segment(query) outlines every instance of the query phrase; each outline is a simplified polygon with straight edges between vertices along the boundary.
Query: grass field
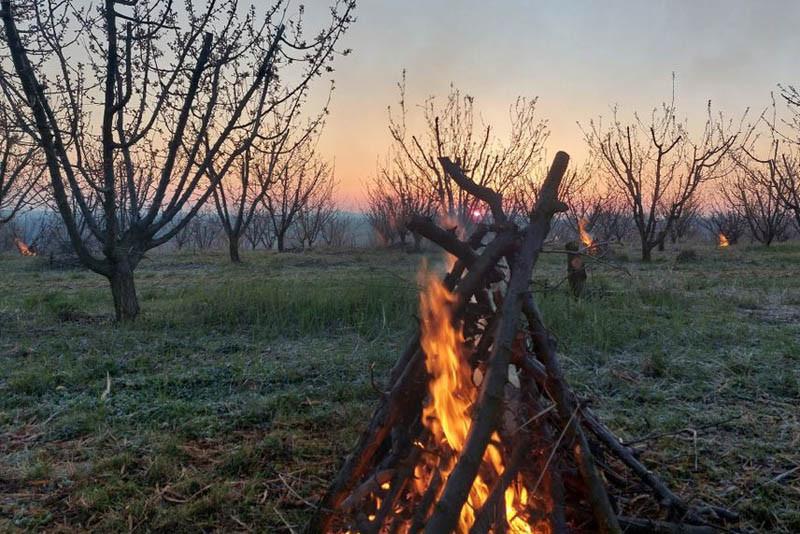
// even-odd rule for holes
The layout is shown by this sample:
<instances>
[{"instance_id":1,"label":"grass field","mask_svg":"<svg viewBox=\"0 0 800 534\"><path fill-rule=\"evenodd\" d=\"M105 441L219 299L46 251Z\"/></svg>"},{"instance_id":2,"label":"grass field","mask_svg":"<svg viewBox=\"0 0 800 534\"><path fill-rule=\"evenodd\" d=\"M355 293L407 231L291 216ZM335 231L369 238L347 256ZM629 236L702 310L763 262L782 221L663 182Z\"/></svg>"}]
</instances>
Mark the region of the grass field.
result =
<instances>
[{"instance_id":1,"label":"grass field","mask_svg":"<svg viewBox=\"0 0 800 534\"><path fill-rule=\"evenodd\" d=\"M393 250L290 254L252 253L240 267L228 264L224 255L155 255L136 271L143 315L133 326L112 324L110 294L104 279L87 272L49 270L41 259L0 256L0 530L183 531L208 530L278 532L298 529L368 418L377 396L370 379L371 364L380 383L409 335L416 306L415 274L422 258ZM740 510L744 526L759 531L800 532L800 283L800 245L722 248L698 244L697 258L678 262L674 250L648 265L622 260L629 274L605 264L592 265L586 298L575 302L558 283L564 271L564 257L545 254L533 282L547 322L559 340L563 362L573 386L622 438L642 440L643 459L684 495Z\"/></svg>"}]
</instances>

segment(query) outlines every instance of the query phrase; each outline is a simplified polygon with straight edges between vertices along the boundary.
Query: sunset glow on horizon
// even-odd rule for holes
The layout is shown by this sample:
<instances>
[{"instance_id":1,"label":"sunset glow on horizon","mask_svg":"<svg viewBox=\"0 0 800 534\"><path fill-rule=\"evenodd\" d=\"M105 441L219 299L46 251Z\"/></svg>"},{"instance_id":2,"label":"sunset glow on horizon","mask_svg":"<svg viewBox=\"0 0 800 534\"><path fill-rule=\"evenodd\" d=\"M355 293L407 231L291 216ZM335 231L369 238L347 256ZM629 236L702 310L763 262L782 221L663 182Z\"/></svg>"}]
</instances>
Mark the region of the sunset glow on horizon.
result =
<instances>
[{"instance_id":1,"label":"sunset glow on horizon","mask_svg":"<svg viewBox=\"0 0 800 534\"><path fill-rule=\"evenodd\" d=\"M358 3L357 21L344 39L342 48L353 48L353 54L337 58L333 75L336 85L329 118L320 146L322 154L334 161L339 185L336 195L342 206L353 210L364 206L366 183L375 174L377 162L386 155L390 140L387 124L387 106L397 107L397 84L404 69L407 73L407 104L413 133L421 114L417 108L428 96L445 97L451 84L475 98L476 109L502 139L509 125L508 108L517 96L538 97L537 114L549 122L551 134L546 146L548 155L565 149L579 165L588 153L579 125L602 116L608 119L610 107L618 103L622 117L632 118L633 112L646 113L671 97L673 71L676 76L676 93L680 113L687 117L692 128L701 128L708 100L728 117L739 117L749 107L758 112L770 104L770 94L779 83L790 84L796 79L792 26L800 12L800 4L779 1L767 7L747 2L608 2L576 1L571 3L507 0L491 5L474 0L406 1L371 0Z\"/></svg>"}]
</instances>

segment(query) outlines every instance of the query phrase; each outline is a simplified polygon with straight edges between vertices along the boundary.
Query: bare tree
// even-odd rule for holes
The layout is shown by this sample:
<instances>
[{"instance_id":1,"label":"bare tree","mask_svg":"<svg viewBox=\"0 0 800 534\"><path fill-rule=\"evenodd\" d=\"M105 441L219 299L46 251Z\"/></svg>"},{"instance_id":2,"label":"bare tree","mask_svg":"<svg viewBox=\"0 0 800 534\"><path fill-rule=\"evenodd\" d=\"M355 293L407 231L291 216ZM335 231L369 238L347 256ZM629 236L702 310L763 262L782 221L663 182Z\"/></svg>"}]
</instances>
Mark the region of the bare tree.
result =
<instances>
[{"instance_id":1,"label":"bare tree","mask_svg":"<svg viewBox=\"0 0 800 534\"><path fill-rule=\"evenodd\" d=\"M240 262L239 245L258 208L262 203L274 181L277 166L290 157L291 152L299 149L313 136L318 136L324 125L323 118L327 115L330 96L318 115L300 128L296 123L310 88L311 80L323 72L323 67L330 68L328 64L315 62L310 65L316 72L304 73L301 86L275 89L273 99L283 101L283 108L274 105L272 114L264 126L264 133L256 137L252 147L241 155L239 162L223 177L218 174L214 165L210 165L210 178L218 184L213 191L214 204L228 240L230 260L235 263ZM254 172L253 167L259 159L269 167L265 172ZM264 152L263 157L258 156L256 152Z\"/></svg>"},{"instance_id":2,"label":"bare tree","mask_svg":"<svg viewBox=\"0 0 800 534\"><path fill-rule=\"evenodd\" d=\"M302 248L313 248L314 243L320 238L327 223L336 211L333 196L333 190L335 186L335 181L331 172L330 178L325 180L314 189L305 204L301 206L294 227L295 238Z\"/></svg>"},{"instance_id":3,"label":"bare tree","mask_svg":"<svg viewBox=\"0 0 800 534\"><path fill-rule=\"evenodd\" d=\"M4 100L0 96L0 226L9 223L24 208L33 202L32 197L43 173L44 168L38 160L35 148L30 142L25 142L25 133L14 125L14 119Z\"/></svg>"},{"instance_id":4,"label":"bare tree","mask_svg":"<svg viewBox=\"0 0 800 534\"><path fill-rule=\"evenodd\" d=\"M274 242L271 223L269 215L263 207L258 207L255 211L250 222L246 227L244 233L245 238L252 251L255 250L262 245L265 249L271 249Z\"/></svg>"},{"instance_id":5,"label":"bare tree","mask_svg":"<svg viewBox=\"0 0 800 534\"><path fill-rule=\"evenodd\" d=\"M777 116L777 108L774 97L772 103L772 118L768 118L764 113L761 118L767 124L770 134L769 152L765 158L756 155L756 147L759 143L758 136L754 136L752 140L743 147L744 154L756 163L764 164L770 167L769 172L764 174L763 178L769 179L772 187L786 210L792 214L796 227L800 230L800 92L793 86L782 87L782 96L786 103L791 115L788 120L778 121Z\"/></svg>"},{"instance_id":6,"label":"bare tree","mask_svg":"<svg viewBox=\"0 0 800 534\"><path fill-rule=\"evenodd\" d=\"M261 181L252 179L252 169L251 165L252 155L251 150L247 150L240 157L239 163L235 169L230 169L224 178L214 170L213 162L209 167L210 180L217 185L212 189L213 194L214 206L223 230L227 237L230 260L234 263L240 263L240 240L253 218L256 208L266 193L269 184Z\"/></svg>"},{"instance_id":7,"label":"bare tree","mask_svg":"<svg viewBox=\"0 0 800 534\"><path fill-rule=\"evenodd\" d=\"M322 238L326 245L333 248L355 247L355 237L352 230L352 219L349 215L336 209L327 219L322 228Z\"/></svg>"},{"instance_id":8,"label":"bare tree","mask_svg":"<svg viewBox=\"0 0 800 534\"><path fill-rule=\"evenodd\" d=\"M737 167L736 173L722 185L721 191L729 210L734 211L747 222L752 239L768 246L776 239L780 240L786 237L790 219L777 188L776 167L771 161L761 162L743 157L736 157Z\"/></svg>"},{"instance_id":9,"label":"bare tree","mask_svg":"<svg viewBox=\"0 0 800 534\"><path fill-rule=\"evenodd\" d=\"M699 222L700 216L701 206L698 198L693 196L686 204L681 211L680 215L674 222L672 226L669 230L669 239L672 244L691 236L696 229ZM659 246L663 251L663 239Z\"/></svg>"},{"instance_id":10,"label":"bare tree","mask_svg":"<svg viewBox=\"0 0 800 534\"><path fill-rule=\"evenodd\" d=\"M375 189L368 189L368 203L365 215L369 224L373 231L380 245L389 246L393 245L400 236L399 231L407 231L404 224L397 225L398 215L398 207L403 204L391 196Z\"/></svg>"},{"instance_id":11,"label":"bare tree","mask_svg":"<svg viewBox=\"0 0 800 534\"><path fill-rule=\"evenodd\" d=\"M190 229L191 238L197 250L204 251L212 248L216 242L223 230L220 222L215 216L215 214L207 210L204 210L196 214L187 225Z\"/></svg>"},{"instance_id":12,"label":"bare tree","mask_svg":"<svg viewBox=\"0 0 800 534\"><path fill-rule=\"evenodd\" d=\"M787 143L780 143L776 141L772 159L767 162L773 168L769 176L772 181L771 185L785 209L793 216L795 226L800 230L800 154L796 145L787 146ZM779 151L779 144L784 145L784 150Z\"/></svg>"},{"instance_id":13,"label":"bare tree","mask_svg":"<svg viewBox=\"0 0 800 534\"><path fill-rule=\"evenodd\" d=\"M702 219L704 226L716 236L723 235L730 245L736 244L745 232L747 228L747 223L745 219L738 210L724 206L725 202L721 202L712 206L708 215Z\"/></svg>"},{"instance_id":14,"label":"bare tree","mask_svg":"<svg viewBox=\"0 0 800 534\"><path fill-rule=\"evenodd\" d=\"M416 215L429 217L436 214L438 205L435 196L431 194L427 183L420 180L418 174L408 167L404 156L394 152L379 169L376 176L367 187L367 194L370 218L375 230L385 242L392 243L391 236L396 236L402 246L406 248L408 236L413 234L414 240L414 249L419 251L421 243L421 236L412 233L407 227L407 223Z\"/></svg>"},{"instance_id":15,"label":"bare tree","mask_svg":"<svg viewBox=\"0 0 800 534\"><path fill-rule=\"evenodd\" d=\"M702 133L696 141L691 140L686 122L678 120L674 99L654 110L646 121L637 114L630 124L621 123L615 107L611 124L604 127L602 120L590 121L588 129L584 130L585 138L592 152L598 159L602 173L609 187L623 195L640 238L642 261L651 261L652 250L664 240L695 194L701 184L724 175L727 170L725 156L739 137L739 131L729 134L731 124L713 116L709 102L707 119Z\"/></svg>"},{"instance_id":16,"label":"bare tree","mask_svg":"<svg viewBox=\"0 0 800 534\"><path fill-rule=\"evenodd\" d=\"M263 203L269 215L278 251L282 252L286 250L286 239L289 231L315 195L329 187L333 177L331 166L317 157L315 143L310 140L290 152L281 164L270 168L261 167L256 171L263 175L273 173L274 179L269 179L272 183L264 198ZM259 180L268 180L262 176Z\"/></svg>"},{"instance_id":17,"label":"bare tree","mask_svg":"<svg viewBox=\"0 0 800 534\"><path fill-rule=\"evenodd\" d=\"M259 16L254 8L242 12L236 0L210 1L201 6L187 0L179 13L172 0L105 0L88 4L76 1L13 3L0 0L5 39L14 69L0 68L0 88L13 102L17 120L41 147L49 172L53 194L73 246L84 265L109 279L118 321L136 318L139 311L133 272L148 250L167 242L188 223L214 191L215 181L207 179L212 161L217 174L222 177L257 139L262 122L275 106L270 91L278 70L293 62L292 50L312 64L329 62L336 42L352 21L353 0L339 0L331 8L331 25L307 43L300 33L300 19L279 23L287 15L283 0L276 0ZM92 235L101 243L100 255L91 250L79 234L71 198L87 222ZM100 198L100 209L94 214L88 208L92 197Z\"/></svg>"},{"instance_id":18,"label":"bare tree","mask_svg":"<svg viewBox=\"0 0 800 534\"><path fill-rule=\"evenodd\" d=\"M615 196L608 201L604 207L601 215L598 219L595 224L594 230L598 238L604 241L609 241L614 240L618 243L622 243L631 233L634 227L634 221L627 208L627 204L624 199L619 196Z\"/></svg>"},{"instance_id":19,"label":"bare tree","mask_svg":"<svg viewBox=\"0 0 800 534\"><path fill-rule=\"evenodd\" d=\"M59 212L58 207L50 195L43 195L44 205L47 209L44 216L43 228L40 234L40 250L51 252L65 259L69 255L69 263L78 266L82 265L73 246L69 230ZM90 229L91 218L87 218L79 207L75 198L70 198L70 205L75 215L75 228L86 248L98 255L102 245ZM95 217L101 208L99 197L95 195L87 198L86 211Z\"/></svg>"},{"instance_id":20,"label":"bare tree","mask_svg":"<svg viewBox=\"0 0 800 534\"><path fill-rule=\"evenodd\" d=\"M188 245L192 239L192 227L191 223L186 225L177 232L173 238L173 241L177 250L180 251L184 249Z\"/></svg>"},{"instance_id":21,"label":"bare tree","mask_svg":"<svg viewBox=\"0 0 800 534\"><path fill-rule=\"evenodd\" d=\"M504 205L508 218L518 224L523 225L529 220L531 207L536 203L547 168L540 165L530 168L530 174L519 178L510 184L504 197ZM567 170L559 187L559 198L576 200L581 199L587 199L590 194L588 192L594 172L591 160L580 167L574 167ZM469 215L475 219L486 219L490 217L491 213L474 211ZM577 230L577 219L573 227ZM570 218L568 213L566 218L570 222Z\"/></svg>"},{"instance_id":22,"label":"bare tree","mask_svg":"<svg viewBox=\"0 0 800 534\"><path fill-rule=\"evenodd\" d=\"M293 124L294 110L287 116L280 114L266 138L259 140L263 143L259 150L245 153L236 174L236 178L227 182L220 181L214 192L214 203L228 239L230 259L235 263L239 262L239 244L241 237L247 235L249 226L254 223L257 213L264 215L271 229L261 227L251 234L249 241L253 249L261 241L269 249L272 245L272 237L276 235L272 213L265 207L274 202L267 195L275 196L280 194L281 185L287 185L289 168L308 156L309 147L318 140L321 129L321 116L302 129ZM284 233L290 228L296 216L293 212Z\"/></svg>"},{"instance_id":23,"label":"bare tree","mask_svg":"<svg viewBox=\"0 0 800 534\"><path fill-rule=\"evenodd\" d=\"M422 104L424 127L418 134L411 134L407 127L408 114L405 97L405 72L398 86L400 91L399 115L395 115L389 108L389 129L392 141L388 163L379 175L379 179L402 180L404 192L422 191L425 197L435 201L437 211L465 223L469 222L473 213L480 209L480 203L458 187L440 165L439 157L452 157L468 177L479 185L489 187L503 195L514 183L531 177L542 160L544 143L549 135L546 122L536 117L536 99L518 98L510 108L510 135L504 143L498 139L491 125L479 124L473 98L452 86L443 103L431 96Z\"/></svg>"}]
</instances>

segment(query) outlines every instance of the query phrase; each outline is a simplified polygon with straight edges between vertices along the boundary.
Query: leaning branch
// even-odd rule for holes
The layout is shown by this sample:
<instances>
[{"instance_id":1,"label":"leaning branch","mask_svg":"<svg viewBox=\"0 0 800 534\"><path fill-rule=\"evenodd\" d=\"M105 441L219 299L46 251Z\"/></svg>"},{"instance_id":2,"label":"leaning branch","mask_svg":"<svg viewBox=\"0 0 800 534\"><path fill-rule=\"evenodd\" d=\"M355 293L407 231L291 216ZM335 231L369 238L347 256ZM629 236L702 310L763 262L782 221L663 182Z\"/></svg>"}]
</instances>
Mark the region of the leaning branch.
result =
<instances>
[{"instance_id":1,"label":"leaning branch","mask_svg":"<svg viewBox=\"0 0 800 534\"><path fill-rule=\"evenodd\" d=\"M504 223L508 221L502 206L502 196L492 189L488 187L478 184L465 175L463 171L458 164L454 163L447 157L440 157L439 161L445 171L456 183L460 187L475 197L485 202L489 206L496 223Z\"/></svg>"},{"instance_id":2,"label":"leaning branch","mask_svg":"<svg viewBox=\"0 0 800 534\"><path fill-rule=\"evenodd\" d=\"M511 359L523 298L527 292L531 274L549 229L551 219L563 205L557 198L557 193L569 160L569 155L558 151L543 186L541 195L534 210L531 223L526 230L521 249L517 256L502 309L501 320L477 404L478 410L471 425L465 446L448 480L441 498L426 528L426 534L454 531L460 512L476 477L491 436L497 426L502 407L508 366Z\"/></svg>"}]
</instances>

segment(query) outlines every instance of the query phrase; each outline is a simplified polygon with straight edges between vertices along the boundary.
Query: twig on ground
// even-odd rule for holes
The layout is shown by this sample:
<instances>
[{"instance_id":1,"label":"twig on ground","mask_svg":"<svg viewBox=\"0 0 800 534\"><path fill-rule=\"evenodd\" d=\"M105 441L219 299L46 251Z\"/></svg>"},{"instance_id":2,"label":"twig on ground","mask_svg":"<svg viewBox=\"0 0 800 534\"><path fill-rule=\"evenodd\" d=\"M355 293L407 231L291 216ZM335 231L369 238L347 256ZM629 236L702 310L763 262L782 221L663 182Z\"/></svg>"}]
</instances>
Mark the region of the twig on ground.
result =
<instances>
[{"instance_id":1,"label":"twig on ground","mask_svg":"<svg viewBox=\"0 0 800 534\"><path fill-rule=\"evenodd\" d=\"M316 509L317 505L309 501L296 492L292 486L288 483L282 474L278 473L278 477L290 493L297 499L306 505L312 508Z\"/></svg>"},{"instance_id":2,"label":"twig on ground","mask_svg":"<svg viewBox=\"0 0 800 534\"><path fill-rule=\"evenodd\" d=\"M291 534L296 534L296 532L293 527L286 519L276 506L272 506L275 512L284 524Z\"/></svg>"},{"instance_id":3,"label":"twig on ground","mask_svg":"<svg viewBox=\"0 0 800 534\"><path fill-rule=\"evenodd\" d=\"M665 437L673 436L685 433L691 433L718 427L741 418L741 415L735 415L720 421L718 421L695 427L685 427L678 430L667 432L661 432L648 434L639 438L625 441L624 444L629 447L648 441Z\"/></svg>"}]
</instances>

